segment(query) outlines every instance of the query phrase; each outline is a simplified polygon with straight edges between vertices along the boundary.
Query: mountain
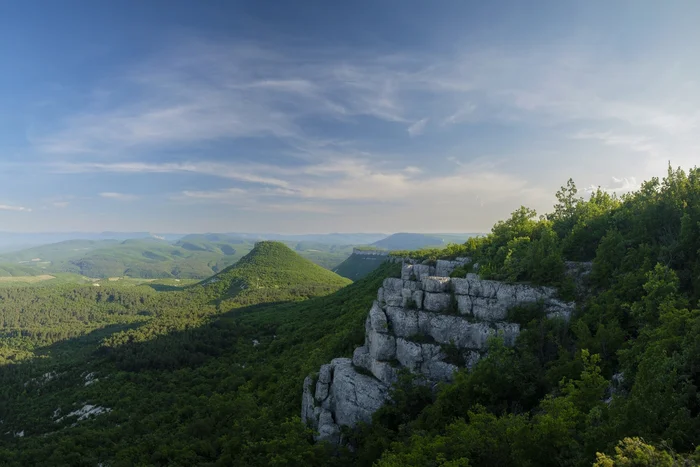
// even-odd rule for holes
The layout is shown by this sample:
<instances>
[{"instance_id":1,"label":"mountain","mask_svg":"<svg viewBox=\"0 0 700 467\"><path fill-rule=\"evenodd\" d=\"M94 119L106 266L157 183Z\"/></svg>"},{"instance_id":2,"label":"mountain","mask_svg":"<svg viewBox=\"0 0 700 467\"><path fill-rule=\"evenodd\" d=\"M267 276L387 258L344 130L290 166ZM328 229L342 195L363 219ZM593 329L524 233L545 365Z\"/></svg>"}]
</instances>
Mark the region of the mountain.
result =
<instances>
[{"instance_id":1,"label":"mountain","mask_svg":"<svg viewBox=\"0 0 700 467\"><path fill-rule=\"evenodd\" d=\"M387 258L386 256L371 254L372 250L363 250L358 248L354 250L352 255L332 270L339 275L355 281L364 277L380 266Z\"/></svg>"},{"instance_id":2,"label":"mountain","mask_svg":"<svg viewBox=\"0 0 700 467\"><path fill-rule=\"evenodd\" d=\"M12 232L0 232L0 249L3 251L16 251L20 249L29 248L36 246L62 242L78 239L99 241L100 240L116 240L120 241L137 238L155 238L164 239L168 241L176 241L184 235L182 234L139 232L48 232L34 233Z\"/></svg>"},{"instance_id":3,"label":"mountain","mask_svg":"<svg viewBox=\"0 0 700 467\"><path fill-rule=\"evenodd\" d=\"M372 243L372 246L383 249L390 250L414 250L429 247L438 247L443 246L447 243L440 237L426 234L408 233L396 233L384 239Z\"/></svg>"},{"instance_id":4,"label":"mountain","mask_svg":"<svg viewBox=\"0 0 700 467\"><path fill-rule=\"evenodd\" d=\"M535 466L698 465L700 369L700 256L700 168L686 172L670 169L667 178L644 183L642 189L619 198L600 189L587 200L577 197L572 181L559 192L553 214L537 219L524 207L477 241L437 250L412 252L417 264L400 272L397 264L386 262L366 277L342 288L347 281L312 266L280 243L263 242L237 266L214 276L215 281L184 288L126 287L116 284L0 288L0 465L10 467L30 465L214 465L395 466L410 465ZM346 425L357 408L373 405L371 423L341 430L349 448L336 450L312 441L314 433L299 418L303 398L307 409L331 422ZM474 261L456 268L450 281L420 276L433 274L432 261L468 256ZM379 399L368 389L376 371L399 377ZM444 384L416 384L416 375L395 373L399 368L445 375ZM454 337L473 339L484 354L461 353ZM302 300L297 292L307 285L325 295ZM507 319L508 327L482 311L486 306ZM303 387L315 387L313 397L303 397Z\"/></svg>"},{"instance_id":5,"label":"mountain","mask_svg":"<svg viewBox=\"0 0 700 467\"><path fill-rule=\"evenodd\" d=\"M232 299L238 304L249 304L276 301L296 300L329 293L349 284L351 281L317 265L299 255L281 242L263 241L255 244L254 249L234 265L227 268L201 283L209 293L224 299Z\"/></svg>"},{"instance_id":6,"label":"mountain","mask_svg":"<svg viewBox=\"0 0 700 467\"><path fill-rule=\"evenodd\" d=\"M185 236L174 243L153 237L122 240L73 240L30 248L10 253L0 254L0 276L25 276L62 273L72 273L94 278L127 277L152 279L157 278L202 279L210 276L235 263L254 248L254 240L223 234L198 234ZM285 242L299 254L328 269L335 267L351 254L352 246L321 243L307 241Z\"/></svg>"},{"instance_id":7,"label":"mountain","mask_svg":"<svg viewBox=\"0 0 700 467\"><path fill-rule=\"evenodd\" d=\"M212 234L217 236L225 236L256 241L273 240L287 242L303 242L305 241L336 245L365 245L384 238L388 235L381 233L340 233L318 234L287 234L265 233L227 233L225 234ZM195 234L206 236L213 235L211 234Z\"/></svg>"},{"instance_id":8,"label":"mountain","mask_svg":"<svg viewBox=\"0 0 700 467\"><path fill-rule=\"evenodd\" d=\"M225 255L219 251L203 251L193 252L163 240L150 237L148 238L119 240L73 240L31 248L16 252L0 255L0 271L7 270L11 274L17 266L22 266L21 272L30 275L65 272L98 278L118 277L157 278L174 278L193 279L207 277L233 263L250 250L253 244L237 255Z\"/></svg>"}]
</instances>

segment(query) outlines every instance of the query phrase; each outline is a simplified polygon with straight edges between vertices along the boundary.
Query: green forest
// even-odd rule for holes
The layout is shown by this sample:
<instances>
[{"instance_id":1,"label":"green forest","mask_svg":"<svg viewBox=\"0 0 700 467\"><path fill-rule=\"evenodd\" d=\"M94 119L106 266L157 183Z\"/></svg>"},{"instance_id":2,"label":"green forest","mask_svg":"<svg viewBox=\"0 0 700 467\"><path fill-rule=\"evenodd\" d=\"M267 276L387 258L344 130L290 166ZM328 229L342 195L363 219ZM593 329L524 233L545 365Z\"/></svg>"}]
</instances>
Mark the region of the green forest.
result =
<instances>
[{"instance_id":1,"label":"green forest","mask_svg":"<svg viewBox=\"0 0 700 467\"><path fill-rule=\"evenodd\" d=\"M571 179L556 194L554 209L542 215L524 206L494 225L489 234L443 248L394 252L429 262L467 256L473 262L452 274L478 273L482 278L556 286L561 296L577 301L577 310L569 322L547 319L537 307L510 310L510 319L522 325L514 348L494 337L487 353L472 369L458 372L454 381L431 390L406 375L393 387L391 402L374 414L372 423L344 432L347 444L339 450L313 441L313 433L299 421L303 379L333 358L349 355L364 339L364 320L384 277L399 276L400 265L390 261L353 283L308 261L281 243L263 241L237 263L205 281L186 287L149 285L7 287L0 289L0 465L85 466L448 466L691 466L700 461L700 169L669 169L666 177L645 182L637 191L618 196L599 189L583 196ZM582 283L572 280L566 269L590 266L590 273Z\"/></svg>"}]
</instances>

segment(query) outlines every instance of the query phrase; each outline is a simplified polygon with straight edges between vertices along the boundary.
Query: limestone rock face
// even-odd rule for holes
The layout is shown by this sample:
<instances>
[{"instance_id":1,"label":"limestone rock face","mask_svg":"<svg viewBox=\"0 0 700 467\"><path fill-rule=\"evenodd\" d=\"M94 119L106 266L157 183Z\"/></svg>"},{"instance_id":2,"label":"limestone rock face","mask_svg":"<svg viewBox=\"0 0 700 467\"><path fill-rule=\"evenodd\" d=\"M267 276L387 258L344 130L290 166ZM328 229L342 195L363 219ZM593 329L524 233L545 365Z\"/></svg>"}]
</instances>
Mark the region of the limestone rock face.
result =
<instances>
[{"instance_id":1,"label":"limestone rock face","mask_svg":"<svg viewBox=\"0 0 700 467\"><path fill-rule=\"evenodd\" d=\"M317 431L316 440L321 441L327 441L336 445L340 443L340 426L354 426L361 422L370 422L372 414L382 406L387 400L389 386L374 378L357 372L351 359L340 358L333 360L329 366L331 379L328 384L329 390L323 399L312 395L312 381L310 377L305 379L302 409L302 420Z\"/></svg>"},{"instance_id":2,"label":"limestone rock face","mask_svg":"<svg viewBox=\"0 0 700 467\"><path fill-rule=\"evenodd\" d=\"M451 303L452 297L449 293L445 292L441 292L435 293L425 292L423 300L423 306L425 310L433 312L441 312L445 311L449 308Z\"/></svg>"},{"instance_id":3,"label":"limestone rock face","mask_svg":"<svg viewBox=\"0 0 700 467\"><path fill-rule=\"evenodd\" d=\"M352 359L338 358L320 368L315 384L312 377L305 378L302 402L302 419L316 431L316 439L341 444L341 426L355 427L358 422L369 422L373 412L386 402L391 385L398 380L399 370L409 370L420 380L431 383L452 381L459 365L470 370L487 351L488 339L499 335L507 346L514 345L520 331L519 324L507 322L508 311L513 307L541 303L548 318L569 320L575 304L561 301L553 288L504 283L481 279L475 274L466 274L464 278L448 277L456 268L469 263L470 258L459 258L454 261L438 260L435 265L419 264L409 259L403 260L401 278L386 278L365 320L365 343L354 351Z\"/></svg>"}]
</instances>

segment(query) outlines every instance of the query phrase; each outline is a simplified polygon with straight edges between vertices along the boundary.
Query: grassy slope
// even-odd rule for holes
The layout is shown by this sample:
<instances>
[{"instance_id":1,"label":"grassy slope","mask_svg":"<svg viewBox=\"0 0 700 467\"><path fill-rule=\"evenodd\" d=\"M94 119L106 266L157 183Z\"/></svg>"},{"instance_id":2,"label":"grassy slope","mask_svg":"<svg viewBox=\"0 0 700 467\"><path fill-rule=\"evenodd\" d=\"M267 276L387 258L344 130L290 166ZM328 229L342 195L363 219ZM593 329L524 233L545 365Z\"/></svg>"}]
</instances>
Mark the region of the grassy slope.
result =
<instances>
[{"instance_id":1,"label":"grassy slope","mask_svg":"<svg viewBox=\"0 0 700 467\"><path fill-rule=\"evenodd\" d=\"M93 352L108 331L100 330L81 339L57 344L44 350L46 357L33 363L0 368L0 384L6 397L0 405L4 435L0 434L0 464L5 465L95 465L102 461L114 466L139 465L204 465L217 460L225 465L267 465L266 440L289 432L289 439L304 444L309 452L314 451L298 433L300 425L284 423L290 417L298 416L303 377L333 357L351 354L354 347L362 342L364 333L363 321L384 276L398 273L397 266L387 264L362 280L329 295L299 302L242 308L221 316L204 326L152 338L148 341L113 344L97 353ZM315 281L331 273L309 263L277 243L259 244L259 254L250 255L237 270L230 270L219 277L240 279L242 272L254 268L265 271L264 277L282 284L290 275ZM95 419L76 422L75 416L55 423L55 410L64 415L87 404L113 409ZM172 313L187 317L190 309L211 306L194 300ZM176 303L178 295L160 293L156 298ZM43 384L39 377L56 370L58 377ZM292 269L275 270L276 261L282 257ZM85 375L93 372L99 381L85 386ZM287 462L278 458L279 465L307 465L305 461ZM24 437L14 437L11 433L24 431ZM281 451L294 455L292 446ZM34 377L40 380L25 387ZM334 283L346 283L334 277Z\"/></svg>"},{"instance_id":2,"label":"grassy slope","mask_svg":"<svg viewBox=\"0 0 700 467\"><path fill-rule=\"evenodd\" d=\"M282 243L278 242L259 242L251 252L234 265L201 283L208 289L208 294L221 299L232 299L238 304L248 304L304 298L331 292L350 283L350 281L303 258Z\"/></svg>"}]
</instances>

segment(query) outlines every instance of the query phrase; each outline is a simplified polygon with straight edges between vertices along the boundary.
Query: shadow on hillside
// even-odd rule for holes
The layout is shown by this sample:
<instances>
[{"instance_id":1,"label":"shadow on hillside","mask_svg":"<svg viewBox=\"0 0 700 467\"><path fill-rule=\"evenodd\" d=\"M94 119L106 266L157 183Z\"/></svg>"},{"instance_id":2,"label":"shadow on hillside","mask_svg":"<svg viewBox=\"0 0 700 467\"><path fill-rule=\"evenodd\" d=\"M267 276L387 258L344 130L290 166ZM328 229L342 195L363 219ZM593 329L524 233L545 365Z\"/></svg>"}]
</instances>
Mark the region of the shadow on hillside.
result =
<instances>
[{"instance_id":1,"label":"shadow on hillside","mask_svg":"<svg viewBox=\"0 0 700 467\"><path fill-rule=\"evenodd\" d=\"M118 332L131 330L142 326L145 322L136 322L132 323L111 324L94 330L86 334L63 340L44 346L38 348L34 353L40 357L63 356L73 354L80 350L89 352L90 350L99 346L102 340Z\"/></svg>"}]
</instances>

